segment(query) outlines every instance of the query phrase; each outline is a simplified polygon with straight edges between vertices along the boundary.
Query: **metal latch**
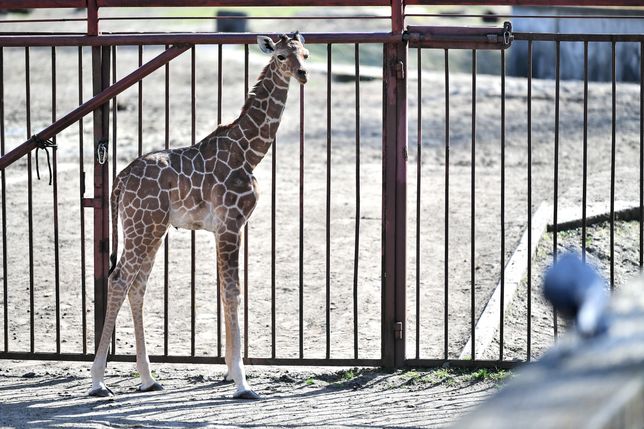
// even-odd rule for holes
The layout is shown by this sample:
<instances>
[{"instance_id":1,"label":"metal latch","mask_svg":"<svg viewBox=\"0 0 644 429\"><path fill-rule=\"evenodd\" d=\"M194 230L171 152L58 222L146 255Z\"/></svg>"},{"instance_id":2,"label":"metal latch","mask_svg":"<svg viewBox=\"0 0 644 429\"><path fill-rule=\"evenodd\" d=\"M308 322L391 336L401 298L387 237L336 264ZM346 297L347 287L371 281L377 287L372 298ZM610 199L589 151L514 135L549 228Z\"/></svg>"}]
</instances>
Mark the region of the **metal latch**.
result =
<instances>
[{"instance_id":1,"label":"metal latch","mask_svg":"<svg viewBox=\"0 0 644 429\"><path fill-rule=\"evenodd\" d=\"M506 21L501 28L497 27L473 27L439 26L408 26L403 38L409 41L409 47L414 48L469 49L506 49L510 47L514 38L512 31L512 24Z\"/></svg>"},{"instance_id":2,"label":"metal latch","mask_svg":"<svg viewBox=\"0 0 644 429\"><path fill-rule=\"evenodd\" d=\"M107 159L108 148L108 144L107 140L101 140L98 144L96 150L96 157L97 161L100 165L104 165Z\"/></svg>"},{"instance_id":3,"label":"metal latch","mask_svg":"<svg viewBox=\"0 0 644 429\"><path fill-rule=\"evenodd\" d=\"M507 21L504 24L503 42L506 47L509 47L514 39L514 35L512 33L512 26L511 22Z\"/></svg>"},{"instance_id":4,"label":"metal latch","mask_svg":"<svg viewBox=\"0 0 644 429\"><path fill-rule=\"evenodd\" d=\"M403 340L403 323L401 322L395 322L394 325L394 338L397 340Z\"/></svg>"}]
</instances>

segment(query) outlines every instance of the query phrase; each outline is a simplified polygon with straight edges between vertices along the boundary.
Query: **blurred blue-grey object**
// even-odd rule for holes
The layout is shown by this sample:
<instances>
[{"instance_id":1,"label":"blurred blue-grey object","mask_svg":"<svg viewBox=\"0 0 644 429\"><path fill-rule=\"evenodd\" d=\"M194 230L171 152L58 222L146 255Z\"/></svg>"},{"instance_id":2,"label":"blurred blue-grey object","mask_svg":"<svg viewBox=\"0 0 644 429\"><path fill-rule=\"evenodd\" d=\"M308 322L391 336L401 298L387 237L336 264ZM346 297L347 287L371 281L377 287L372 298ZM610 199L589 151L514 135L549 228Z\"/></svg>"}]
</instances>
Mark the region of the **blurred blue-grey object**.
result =
<instances>
[{"instance_id":1,"label":"blurred blue-grey object","mask_svg":"<svg viewBox=\"0 0 644 429\"><path fill-rule=\"evenodd\" d=\"M546 298L561 315L575 322L576 329L583 337L591 337L605 332L608 326L606 313L609 296L605 286L605 282L593 267L583 262L576 253L571 252L561 255L557 262L547 270L544 279L543 292Z\"/></svg>"}]
</instances>

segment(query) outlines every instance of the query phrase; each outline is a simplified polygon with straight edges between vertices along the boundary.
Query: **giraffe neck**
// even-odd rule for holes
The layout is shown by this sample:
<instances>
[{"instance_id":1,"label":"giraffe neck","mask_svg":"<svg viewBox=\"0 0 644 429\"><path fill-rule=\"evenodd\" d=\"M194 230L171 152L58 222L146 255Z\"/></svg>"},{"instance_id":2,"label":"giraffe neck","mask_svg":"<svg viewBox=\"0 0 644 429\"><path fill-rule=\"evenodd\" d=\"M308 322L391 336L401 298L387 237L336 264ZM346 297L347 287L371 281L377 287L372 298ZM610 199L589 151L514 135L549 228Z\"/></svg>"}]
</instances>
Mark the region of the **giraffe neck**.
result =
<instances>
[{"instance_id":1,"label":"giraffe neck","mask_svg":"<svg viewBox=\"0 0 644 429\"><path fill-rule=\"evenodd\" d=\"M257 82L251 91L238 119L234 121L229 132L228 136L238 141L239 145L244 153L245 160L250 169L254 169L263 158L269 149L275 138L285 106L288 92L289 77L285 76L273 58L262 72Z\"/></svg>"}]
</instances>

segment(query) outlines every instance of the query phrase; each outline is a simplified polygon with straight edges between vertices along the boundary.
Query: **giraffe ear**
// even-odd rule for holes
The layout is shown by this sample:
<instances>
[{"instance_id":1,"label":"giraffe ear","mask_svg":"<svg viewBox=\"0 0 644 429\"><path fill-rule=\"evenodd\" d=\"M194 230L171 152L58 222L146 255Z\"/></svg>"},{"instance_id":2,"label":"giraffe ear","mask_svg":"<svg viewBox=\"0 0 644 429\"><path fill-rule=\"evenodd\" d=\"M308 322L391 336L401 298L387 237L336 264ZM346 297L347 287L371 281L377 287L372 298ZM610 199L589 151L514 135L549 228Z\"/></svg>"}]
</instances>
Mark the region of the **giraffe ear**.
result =
<instances>
[{"instance_id":1,"label":"giraffe ear","mask_svg":"<svg viewBox=\"0 0 644 429\"><path fill-rule=\"evenodd\" d=\"M271 38L266 36L257 36L257 42L261 51L267 54L273 54L275 50L275 44Z\"/></svg>"},{"instance_id":2,"label":"giraffe ear","mask_svg":"<svg viewBox=\"0 0 644 429\"><path fill-rule=\"evenodd\" d=\"M293 36L293 39L295 39L299 41L302 45L305 43L305 39L304 38L299 32L300 31L296 31Z\"/></svg>"}]
</instances>

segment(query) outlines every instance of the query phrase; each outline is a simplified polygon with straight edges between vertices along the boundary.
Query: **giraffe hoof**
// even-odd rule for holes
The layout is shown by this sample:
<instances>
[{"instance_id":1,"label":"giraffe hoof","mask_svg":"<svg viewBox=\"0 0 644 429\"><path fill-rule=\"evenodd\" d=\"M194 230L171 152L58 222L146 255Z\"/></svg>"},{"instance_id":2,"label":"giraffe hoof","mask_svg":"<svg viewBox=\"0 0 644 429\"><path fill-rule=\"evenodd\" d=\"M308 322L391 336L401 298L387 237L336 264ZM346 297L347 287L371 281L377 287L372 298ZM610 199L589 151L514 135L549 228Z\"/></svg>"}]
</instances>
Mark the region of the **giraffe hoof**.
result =
<instances>
[{"instance_id":1,"label":"giraffe hoof","mask_svg":"<svg viewBox=\"0 0 644 429\"><path fill-rule=\"evenodd\" d=\"M114 395L113 391L109 388L105 386L102 386L92 390L88 393L89 396L96 397L109 397L114 396Z\"/></svg>"},{"instance_id":2,"label":"giraffe hoof","mask_svg":"<svg viewBox=\"0 0 644 429\"><path fill-rule=\"evenodd\" d=\"M136 390L138 392L145 392L160 391L164 390L163 386L159 383L158 382L154 382L153 384L146 388L143 388L142 385L139 385Z\"/></svg>"},{"instance_id":3,"label":"giraffe hoof","mask_svg":"<svg viewBox=\"0 0 644 429\"><path fill-rule=\"evenodd\" d=\"M222 380L224 382L232 382L234 381L232 377L230 377L228 373L225 373Z\"/></svg>"},{"instance_id":4,"label":"giraffe hoof","mask_svg":"<svg viewBox=\"0 0 644 429\"><path fill-rule=\"evenodd\" d=\"M262 399L261 398L258 394L251 390L244 390L246 391L236 392L233 396L234 399L256 400Z\"/></svg>"}]
</instances>

